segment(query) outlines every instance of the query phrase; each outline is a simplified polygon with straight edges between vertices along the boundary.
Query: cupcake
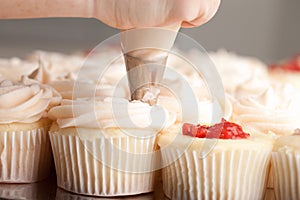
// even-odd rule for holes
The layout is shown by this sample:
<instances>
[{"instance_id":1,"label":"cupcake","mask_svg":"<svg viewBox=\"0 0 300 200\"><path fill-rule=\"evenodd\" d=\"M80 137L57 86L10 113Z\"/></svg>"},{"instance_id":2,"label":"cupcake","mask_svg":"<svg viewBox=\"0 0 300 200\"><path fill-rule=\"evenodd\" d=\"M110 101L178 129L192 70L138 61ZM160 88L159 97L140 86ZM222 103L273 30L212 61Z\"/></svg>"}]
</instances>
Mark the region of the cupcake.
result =
<instances>
[{"instance_id":1,"label":"cupcake","mask_svg":"<svg viewBox=\"0 0 300 200\"><path fill-rule=\"evenodd\" d=\"M60 96L53 90L49 87L38 83L23 76L22 82L14 82L2 79L0 82L0 141L1 157L0 161L1 165L0 172L0 182L11 183L27 183L39 181L47 177L50 173L52 158L50 143L48 132L52 122L47 116L48 109L60 103Z\"/></svg>"},{"instance_id":2,"label":"cupcake","mask_svg":"<svg viewBox=\"0 0 300 200\"><path fill-rule=\"evenodd\" d=\"M272 156L272 163L274 174L274 187L276 199L281 200L285 200L287 199L292 200L296 200L300 199L300 191L299 187L300 183L300 141L299 128L293 135L283 136L277 139L274 145Z\"/></svg>"},{"instance_id":3,"label":"cupcake","mask_svg":"<svg viewBox=\"0 0 300 200\"><path fill-rule=\"evenodd\" d=\"M223 119L221 123L216 124L212 126L205 126L188 124L184 124L182 128L182 133L174 132L175 129L162 132L158 139L158 144L161 149L163 169L162 174L164 192L167 197L173 199L262 199L265 191L267 169L271 154L272 146L272 142L262 137L252 136L244 132L240 126L236 124Z\"/></svg>"},{"instance_id":4,"label":"cupcake","mask_svg":"<svg viewBox=\"0 0 300 200\"><path fill-rule=\"evenodd\" d=\"M58 187L75 193L82 194L100 196L112 196L129 195L153 192L155 176L155 170L159 168L157 148L156 145L156 135L160 130L170 126L175 122L175 114L169 113L159 106L149 106L148 104L137 101L130 102L126 99L120 98L105 98L104 100L90 99L63 100L61 105L51 109L50 114L57 122L51 127L50 136L57 176L57 181Z\"/></svg>"}]
</instances>

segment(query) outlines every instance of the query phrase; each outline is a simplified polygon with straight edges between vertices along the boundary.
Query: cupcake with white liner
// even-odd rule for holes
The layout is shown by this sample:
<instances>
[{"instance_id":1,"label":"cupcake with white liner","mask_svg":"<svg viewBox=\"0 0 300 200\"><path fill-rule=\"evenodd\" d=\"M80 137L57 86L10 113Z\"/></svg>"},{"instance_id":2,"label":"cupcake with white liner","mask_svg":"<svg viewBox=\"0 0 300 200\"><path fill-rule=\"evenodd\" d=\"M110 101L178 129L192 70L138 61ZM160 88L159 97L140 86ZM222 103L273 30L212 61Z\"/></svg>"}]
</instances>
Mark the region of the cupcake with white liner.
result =
<instances>
[{"instance_id":1,"label":"cupcake with white liner","mask_svg":"<svg viewBox=\"0 0 300 200\"><path fill-rule=\"evenodd\" d=\"M287 199L292 200L296 200L300 199L300 188L299 190L300 180L300 132L298 128L293 135L283 136L278 138L274 145L272 156L272 163L274 174L274 187L276 199L281 200L285 200Z\"/></svg>"},{"instance_id":2,"label":"cupcake with white liner","mask_svg":"<svg viewBox=\"0 0 300 200\"><path fill-rule=\"evenodd\" d=\"M75 193L99 196L111 196L130 195L151 192L154 187L154 177L155 171L159 166L155 142L157 133L166 127L168 127L175 123L175 114L168 112L160 106L149 106L148 104L137 101L129 102L125 99L121 98L107 98L103 100L89 99L63 100L61 105L50 109L50 115L57 120L50 132L50 136L56 169L57 177L57 183L59 187Z\"/></svg>"},{"instance_id":3,"label":"cupcake with white liner","mask_svg":"<svg viewBox=\"0 0 300 200\"><path fill-rule=\"evenodd\" d=\"M42 85L33 80L23 77L22 81L14 83L10 81L2 79L0 83L0 141L1 157L0 161L1 165L0 172L0 182L15 183L26 183L35 182L44 179L49 175L52 161L52 157L48 131L52 123L47 114L48 110L52 107L59 104L61 99L60 95L54 90L48 86Z\"/></svg>"},{"instance_id":4,"label":"cupcake with white liner","mask_svg":"<svg viewBox=\"0 0 300 200\"><path fill-rule=\"evenodd\" d=\"M158 139L158 144L161 148L163 169L162 173L164 193L168 198L175 199L255 199L262 199L265 192L267 171L270 159L272 147L272 143L269 139L252 136L242 130L239 125L229 122L223 119L222 122L213 126L184 124L182 129L179 133L171 129L163 132Z\"/></svg>"}]
</instances>

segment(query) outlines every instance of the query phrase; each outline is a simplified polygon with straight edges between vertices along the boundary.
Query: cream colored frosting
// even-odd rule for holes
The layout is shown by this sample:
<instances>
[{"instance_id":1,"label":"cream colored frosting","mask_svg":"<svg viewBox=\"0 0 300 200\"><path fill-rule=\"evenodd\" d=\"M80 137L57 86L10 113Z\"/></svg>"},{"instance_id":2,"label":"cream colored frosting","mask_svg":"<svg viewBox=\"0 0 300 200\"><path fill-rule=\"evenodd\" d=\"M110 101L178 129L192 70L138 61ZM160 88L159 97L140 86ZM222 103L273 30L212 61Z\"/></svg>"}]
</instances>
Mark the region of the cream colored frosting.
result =
<instances>
[{"instance_id":1,"label":"cream colored frosting","mask_svg":"<svg viewBox=\"0 0 300 200\"><path fill-rule=\"evenodd\" d=\"M240 56L233 53L228 52L224 50L220 50L214 53L209 53L210 58L211 58L220 74L226 92L233 94L238 86L239 86L250 80L254 77L258 79L265 79L268 77L267 66L263 63L257 59L249 57Z\"/></svg>"},{"instance_id":2,"label":"cream colored frosting","mask_svg":"<svg viewBox=\"0 0 300 200\"><path fill-rule=\"evenodd\" d=\"M27 78L23 77L22 81L14 83L10 81L5 79L1 79L0 84L0 124L4 124L17 122L22 123L32 123L37 121L43 117L47 117L47 112L50 107L54 106L59 104L61 99L60 95L54 90L48 86L42 85L35 81Z\"/></svg>"},{"instance_id":3,"label":"cream colored frosting","mask_svg":"<svg viewBox=\"0 0 300 200\"><path fill-rule=\"evenodd\" d=\"M287 83L291 84L297 88L298 89L300 89L300 74L299 72L291 71L287 71L280 69L271 69L273 70L269 70L269 74L271 79L277 82Z\"/></svg>"},{"instance_id":4,"label":"cream colored frosting","mask_svg":"<svg viewBox=\"0 0 300 200\"><path fill-rule=\"evenodd\" d=\"M97 85L92 82L65 80L66 81L59 81L49 82L48 84L58 91L61 95L63 99L67 99L88 98L92 98L97 97L101 98L108 97L121 97L126 98L129 96L127 88L120 87L107 84L105 84Z\"/></svg>"},{"instance_id":5,"label":"cream colored frosting","mask_svg":"<svg viewBox=\"0 0 300 200\"><path fill-rule=\"evenodd\" d=\"M292 134L294 135L283 136L278 138L275 143L274 146L273 150L277 152L294 153L300 153L300 135L298 134Z\"/></svg>"},{"instance_id":6,"label":"cream colored frosting","mask_svg":"<svg viewBox=\"0 0 300 200\"><path fill-rule=\"evenodd\" d=\"M67 55L59 53L53 52L39 51L35 51L33 54L29 55L28 60L38 62L39 66L39 67L31 76L31 78L33 78L43 83L47 83L51 81L62 80L72 80L76 79L78 71L80 70L83 65L85 58L80 56L74 55Z\"/></svg>"},{"instance_id":7,"label":"cream colored frosting","mask_svg":"<svg viewBox=\"0 0 300 200\"><path fill-rule=\"evenodd\" d=\"M263 133L267 133L272 132L279 135L287 135L292 133L294 129L298 128L300 125L300 121L299 117L300 113L300 105L299 107L300 97L298 93L297 95L297 90L290 85L284 84L274 84L259 95L242 97L238 98L233 107L233 120L240 123L246 128L251 130L255 130Z\"/></svg>"},{"instance_id":8,"label":"cream colored frosting","mask_svg":"<svg viewBox=\"0 0 300 200\"><path fill-rule=\"evenodd\" d=\"M242 97L248 96L259 95L265 91L270 87L271 87L272 81L267 78L269 77L263 77L255 76L253 77L241 84L237 86L235 91L233 95L237 98Z\"/></svg>"},{"instance_id":9,"label":"cream colored frosting","mask_svg":"<svg viewBox=\"0 0 300 200\"><path fill-rule=\"evenodd\" d=\"M183 99L177 98L174 96L159 96L157 104L162 106L168 110L176 113L177 117L177 123L184 122L197 123L209 125L213 123L213 120L223 118L230 120L232 116L232 101L230 96L226 94L225 103L225 112L226 113L222 114L220 106L218 102L209 100L195 101L196 102L188 101L184 101ZM182 109L187 109L187 112L183 112ZM192 110L195 112L188 112ZM198 109L197 111L194 109Z\"/></svg>"},{"instance_id":10,"label":"cream colored frosting","mask_svg":"<svg viewBox=\"0 0 300 200\"><path fill-rule=\"evenodd\" d=\"M29 75L38 68L38 63L34 61L31 62L29 61L22 60L18 58L13 58L9 59L0 59L0 77L13 81L20 81L22 76L25 75L25 76Z\"/></svg>"},{"instance_id":11,"label":"cream colored frosting","mask_svg":"<svg viewBox=\"0 0 300 200\"><path fill-rule=\"evenodd\" d=\"M138 129L142 130L145 129L158 131L175 123L176 118L174 113L168 112L162 107L157 105L153 106L149 106L148 104L137 101L130 102L126 99L122 98L105 98L104 100L90 99L63 100L61 105L51 109L49 113L56 120L60 128L76 127L81 128L96 128L106 129L110 128L131 129Z\"/></svg>"}]
</instances>

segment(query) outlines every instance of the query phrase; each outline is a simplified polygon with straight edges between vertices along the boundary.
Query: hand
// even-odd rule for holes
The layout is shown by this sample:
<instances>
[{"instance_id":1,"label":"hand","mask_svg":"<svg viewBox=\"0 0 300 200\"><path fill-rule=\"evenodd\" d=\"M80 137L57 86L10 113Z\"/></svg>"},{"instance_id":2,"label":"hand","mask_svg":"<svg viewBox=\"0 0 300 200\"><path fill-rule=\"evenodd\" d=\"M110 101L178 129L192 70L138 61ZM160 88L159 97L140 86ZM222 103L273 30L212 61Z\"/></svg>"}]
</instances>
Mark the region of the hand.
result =
<instances>
[{"instance_id":1,"label":"hand","mask_svg":"<svg viewBox=\"0 0 300 200\"><path fill-rule=\"evenodd\" d=\"M93 16L108 25L115 28L122 29L129 29L143 27L158 27L169 26L173 24L181 24L182 27L190 27L199 26L210 20L216 12L220 4L220 0L94 0L94 10Z\"/></svg>"},{"instance_id":2,"label":"hand","mask_svg":"<svg viewBox=\"0 0 300 200\"><path fill-rule=\"evenodd\" d=\"M146 27L164 27L176 25L180 25L184 27L190 27L199 26L205 23L213 17L219 6L221 0L62 0L7 0L0 0L0 18L30 18L53 17L86 17L84 18L94 17L110 26L120 29L128 29Z\"/></svg>"}]
</instances>

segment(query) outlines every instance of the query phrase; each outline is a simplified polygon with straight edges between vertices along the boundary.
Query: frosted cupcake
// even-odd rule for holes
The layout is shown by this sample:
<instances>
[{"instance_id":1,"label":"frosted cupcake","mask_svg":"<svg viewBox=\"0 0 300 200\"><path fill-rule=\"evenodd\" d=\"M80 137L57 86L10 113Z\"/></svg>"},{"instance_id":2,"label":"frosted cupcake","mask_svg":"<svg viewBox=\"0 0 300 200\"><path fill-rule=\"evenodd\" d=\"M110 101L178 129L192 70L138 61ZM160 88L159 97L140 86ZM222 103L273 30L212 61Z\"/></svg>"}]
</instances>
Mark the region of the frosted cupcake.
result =
<instances>
[{"instance_id":1,"label":"frosted cupcake","mask_svg":"<svg viewBox=\"0 0 300 200\"><path fill-rule=\"evenodd\" d=\"M281 200L287 200L285 199L294 200L300 199L300 191L299 187L300 183L300 141L299 128L294 135L284 136L277 139L274 145L272 156L272 163L274 174L274 187L276 199Z\"/></svg>"},{"instance_id":2,"label":"frosted cupcake","mask_svg":"<svg viewBox=\"0 0 300 200\"><path fill-rule=\"evenodd\" d=\"M130 195L151 192L154 187L154 172L159 166L155 144L156 138L156 134L165 127L171 126L175 121L175 115L165 111L161 106L149 106L148 104L137 101L130 102L126 99L120 98L107 98L101 101L89 99L63 100L61 106L54 107L49 113L57 120L51 129L50 136L54 158L57 176L57 183L59 187L75 193L99 196L109 196Z\"/></svg>"},{"instance_id":3,"label":"frosted cupcake","mask_svg":"<svg viewBox=\"0 0 300 200\"><path fill-rule=\"evenodd\" d=\"M266 184L266 175L272 148L272 142L263 138L254 137L244 132L239 125L223 120L222 122L213 126L196 126L189 124L183 124L182 133L177 133L173 130L164 132L158 137L158 143L161 149L162 157L162 162L164 167L162 172L164 193L168 198L175 199L262 199Z\"/></svg>"},{"instance_id":4,"label":"frosted cupcake","mask_svg":"<svg viewBox=\"0 0 300 200\"><path fill-rule=\"evenodd\" d=\"M0 182L15 183L27 183L39 181L47 177L50 173L52 157L48 131L51 125L52 121L48 119L47 112L49 108L60 103L60 96L53 90L47 86L41 85L34 81L24 77L22 81L14 83L10 81L2 79L0 83L0 141L1 157L0 161L1 165L0 172Z\"/></svg>"},{"instance_id":5,"label":"frosted cupcake","mask_svg":"<svg viewBox=\"0 0 300 200\"><path fill-rule=\"evenodd\" d=\"M80 81L54 81L56 82L51 82L47 84L49 85L58 91L61 95L63 99L68 99L87 98L95 98L113 97L126 98L129 96L129 92L127 88L105 84L97 85L92 82Z\"/></svg>"}]
</instances>

